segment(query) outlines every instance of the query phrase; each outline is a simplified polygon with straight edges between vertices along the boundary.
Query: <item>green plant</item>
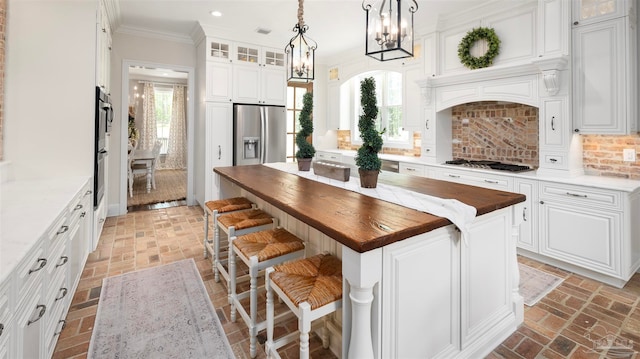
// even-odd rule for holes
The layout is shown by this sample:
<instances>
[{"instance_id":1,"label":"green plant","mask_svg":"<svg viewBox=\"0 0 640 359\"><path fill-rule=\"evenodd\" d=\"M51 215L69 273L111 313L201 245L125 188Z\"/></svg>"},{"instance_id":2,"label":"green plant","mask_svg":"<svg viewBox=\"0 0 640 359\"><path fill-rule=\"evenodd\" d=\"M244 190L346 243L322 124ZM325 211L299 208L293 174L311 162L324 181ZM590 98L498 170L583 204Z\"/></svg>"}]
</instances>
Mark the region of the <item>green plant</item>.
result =
<instances>
[{"instance_id":1,"label":"green plant","mask_svg":"<svg viewBox=\"0 0 640 359\"><path fill-rule=\"evenodd\" d=\"M360 170L375 170L379 171L381 167L381 162L378 156L378 152L382 149L383 141L380 132L376 129L375 122L378 115L378 110L375 89L375 81L373 77L369 77L362 80L360 88L361 94L361 99L362 113L359 118L358 126L363 143L357 152L356 164Z\"/></svg>"},{"instance_id":2,"label":"green plant","mask_svg":"<svg viewBox=\"0 0 640 359\"><path fill-rule=\"evenodd\" d=\"M493 60L499 53L500 41L493 28L478 27L469 31L459 44L458 49L458 55L462 64L471 69L485 68L493 64ZM470 50L474 43L482 39L486 40L488 44L488 50L482 57L475 57L470 54Z\"/></svg>"},{"instance_id":3,"label":"green plant","mask_svg":"<svg viewBox=\"0 0 640 359\"><path fill-rule=\"evenodd\" d=\"M296 153L296 158L311 158L315 155L315 150L312 144L307 141L307 139L313 132L313 123L311 117L313 105L313 96L311 92L308 92L303 95L303 107L299 116L300 129L296 135L296 143L298 147L298 151Z\"/></svg>"}]
</instances>

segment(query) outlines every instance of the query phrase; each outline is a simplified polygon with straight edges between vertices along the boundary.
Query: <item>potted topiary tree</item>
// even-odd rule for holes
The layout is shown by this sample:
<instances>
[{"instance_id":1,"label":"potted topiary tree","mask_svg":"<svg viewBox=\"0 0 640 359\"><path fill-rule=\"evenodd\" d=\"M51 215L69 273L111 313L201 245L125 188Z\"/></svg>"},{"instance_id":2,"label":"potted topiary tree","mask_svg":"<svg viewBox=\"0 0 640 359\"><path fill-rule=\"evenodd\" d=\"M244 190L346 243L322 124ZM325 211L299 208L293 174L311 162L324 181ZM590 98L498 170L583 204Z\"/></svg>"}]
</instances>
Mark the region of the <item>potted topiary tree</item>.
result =
<instances>
[{"instance_id":1,"label":"potted topiary tree","mask_svg":"<svg viewBox=\"0 0 640 359\"><path fill-rule=\"evenodd\" d=\"M299 118L300 129L296 135L296 143L298 147L298 151L296 153L296 157L298 165L298 170L303 171L309 171L312 159L315 153L315 150L312 144L307 141L307 139L313 132L313 123L311 118L313 106L313 96L311 92L308 92L303 95L303 107L300 113Z\"/></svg>"},{"instance_id":2,"label":"potted topiary tree","mask_svg":"<svg viewBox=\"0 0 640 359\"><path fill-rule=\"evenodd\" d=\"M382 149L383 141L381 135L384 131L380 132L375 128L375 123L378 113L377 103L375 91L375 80L371 77L361 80L361 99L362 113L359 118L358 126L363 143L357 152L356 161L360 177L361 187L366 188L375 188L377 185L377 180L381 167L381 162L378 156L378 152Z\"/></svg>"}]
</instances>

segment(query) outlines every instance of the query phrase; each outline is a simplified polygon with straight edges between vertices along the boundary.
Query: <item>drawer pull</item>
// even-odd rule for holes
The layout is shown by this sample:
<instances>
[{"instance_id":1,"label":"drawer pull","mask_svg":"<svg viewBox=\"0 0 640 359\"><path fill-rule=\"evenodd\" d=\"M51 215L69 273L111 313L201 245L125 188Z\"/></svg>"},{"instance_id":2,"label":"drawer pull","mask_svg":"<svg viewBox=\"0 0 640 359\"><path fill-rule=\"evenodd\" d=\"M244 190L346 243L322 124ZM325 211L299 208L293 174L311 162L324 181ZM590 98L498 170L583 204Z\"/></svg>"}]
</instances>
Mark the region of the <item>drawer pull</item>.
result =
<instances>
[{"instance_id":1,"label":"drawer pull","mask_svg":"<svg viewBox=\"0 0 640 359\"><path fill-rule=\"evenodd\" d=\"M5 328L4 324L0 323L0 335L1 337L4 331L4 327Z\"/></svg>"},{"instance_id":2,"label":"drawer pull","mask_svg":"<svg viewBox=\"0 0 640 359\"><path fill-rule=\"evenodd\" d=\"M74 211L78 210L83 208L83 205L82 204L78 204L74 209Z\"/></svg>"},{"instance_id":3,"label":"drawer pull","mask_svg":"<svg viewBox=\"0 0 640 359\"><path fill-rule=\"evenodd\" d=\"M554 120L555 120L555 116L552 116L551 119L551 127L552 131L555 131Z\"/></svg>"},{"instance_id":4,"label":"drawer pull","mask_svg":"<svg viewBox=\"0 0 640 359\"><path fill-rule=\"evenodd\" d=\"M458 175L448 174L449 177L454 178L460 178L460 176Z\"/></svg>"},{"instance_id":5,"label":"drawer pull","mask_svg":"<svg viewBox=\"0 0 640 359\"><path fill-rule=\"evenodd\" d=\"M54 334L54 336L61 334L61 332L65 329L66 325L66 320L59 320L58 324L62 323L62 325L59 331L56 331Z\"/></svg>"},{"instance_id":6,"label":"drawer pull","mask_svg":"<svg viewBox=\"0 0 640 359\"><path fill-rule=\"evenodd\" d=\"M36 311L38 311L39 309L38 317L32 320L30 319L27 323L27 325L30 325L36 322L42 318L46 312L46 306L44 305L37 305L36 307Z\"/></svg>"},{"instance_id":7,"label":"drawer pull","mask_svg":"<svg viewBox=\"0 0 640 359\"><path fill-rule=\"evenodd\" d=\"M56 301L63 299L67 294L68 292L68 289L63 287L64 288L60 288L59 293L60 291L61 295L55 298L55 302Z\"/></svg>"},{"instance_id":8,"label":"drawer pull","mask_svg":"<svg viewBox=\"0 0 640 359\"><path fill-rule=\"evenodd\" d=\"M62 256L61 257L60 256L61 262L57 263L55 267L57 268L61 266L62 266L68 262L68 257L66 256Z\"/></svg>"},{"instance_id":9,"label":"drawer pull","mask_svg":"<svg viewBox=\"0 0 640 359\"><path fill-rule=\"evenodd\" d=\"M416 171L416 169L407 167L406 170L409 171Z\"/></svg>"},{"instance_id":10,"label":"drawer pull","mask_svg":"<svg viewBox=\"0 0 640 359\"><path fill-rule=\"evenodd\" d=\"M526 213L527 207L525 207L524 206L522 215L523 221L527 221Z\"/></svg>"},{"instance_id":11,"label":"drawer pull","mask_svg":"<svg viewBox=\"0 0 640 359\"><path fill-rule=\"evenodd\" d=\"M485 179L484 182L489 183L496 184L500 183L498 182L500 181L490 180Z\"/></svg>"},{"instance_id":12,"label":"drawer pull","mask_svg":"<svg viewBox=\"0 0 640 359\"><path fill-rule=\"evenodd\" d=\"M574 197L585 198L589 197L588 196L584 194L579 194L568 192L566 192L566 195Z\"/></svg>"},{"instance_id":13,"label":"drawer pull","mask_svg":"<svg viewBox=\"0 0 640 359\"><path fill-rule=\"evenodd\" d=\"M28 273L29 274L36 272L40 270L46 266L47 262L48 261L44 258L38 258L38 260L39 266L35 269L30 269Z\"/></svg>"},{"instance_id":14,"label":"drawer pull","mask_svg":"<svg viewBox=\"0 0 640 359\"><path fill-rule=\"evenodd\" d=\"M69 229L70 228L66 225L62 225L64 226L61 226L60 231L59 229L57 233L55 234L58 235L59 235L64 233L68 231Z\"/></svg>"},{"instance_id":15,"label":"drawer pull","mask_svg":"<svg viewBox=\"0 0 640 359\"><path fill-rule=\"evenodd\" d=\"M553 163L557 162L557 159L554 158L550 158L549 161Z\"/></svg>"}]
</instances>

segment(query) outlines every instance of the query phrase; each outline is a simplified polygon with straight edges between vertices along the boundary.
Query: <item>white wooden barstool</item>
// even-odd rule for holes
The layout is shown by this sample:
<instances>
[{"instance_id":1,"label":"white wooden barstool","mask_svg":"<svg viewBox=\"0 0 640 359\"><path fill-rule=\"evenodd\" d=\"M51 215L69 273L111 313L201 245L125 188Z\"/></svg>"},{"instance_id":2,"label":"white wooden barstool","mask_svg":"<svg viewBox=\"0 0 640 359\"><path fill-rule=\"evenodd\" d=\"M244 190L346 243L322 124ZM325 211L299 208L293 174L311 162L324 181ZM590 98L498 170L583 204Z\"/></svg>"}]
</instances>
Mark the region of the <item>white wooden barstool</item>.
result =
<instances>
[{"instance_id":1,"label":"white wooden barstool","mask_svg":"<svg viewBox=\"0 0 640 359\"><path fill-rule=\"evenodd\" d=\"M259 209L251 209L244 211L239 211L218 216L217 225L221 231L227 234L227 238L231 238L259 231L272 229L276 228L278 224L278 220L267 213ZM220 259L220 243L213 242L215 246L214 265L218 272L226 281L228 292L229 304L231 304L231 293L230 278L228 270L228 263L225 269L225 261ZM231 252L226 253L228 257Z\"/></svg>"},{"instance_id":2,"label":"white wooden barstool","mask_svg":"<svg viewBox=\"0 0 640 359\"><path fill-rule=\"evenodd\" d=\"M206 259L211 252L212 260L212 264L214 272L214 280L219 283L219 274L216 265L216 259L219 260L219 251L218 251L220 244L219 231L217 223L219 215L256 208L256 205L244 197L235 197L226 199L214 200L205 202L204 225L204 258ZM210 215L213 219L213 225L214 233L212 241L209 238L209 219Z\"/></svg>"},{"instance_id":3,"label":"white wooden barstool","mask_svg":"<svg viewBox=\"0 0 640 359\"><path fill-rule=\"evenodd\" d=\"M259 273L269 267L288 261L304 257L305 244L302 240L284 229L279 227L272 230L260 231L237 237L229 237L229 270L231 294L231 321L235 322L237 310L249 329L250 341L250 354L253 359L256 355L257 333L266 328L266 320L257 322L258 290L257 284ZM236 254L249 268L250 287L249 291L237 293ZM249 295L249 314L240 302ZM283 313L289 315L292 313Z\"/></svg>"},{"instance_id":4,"label":"white wooden barstool","mask_svg":"<svg viewBox=\"0 0 640 359\"><path fill-rule=\"evenodd\" d=\"M324 317L324 326L322 340L324 349L329 347L327 320L327 315L341 308L342 300L342 263L337 257L325 253L267 268L265 276L265 285L267 293L266 303L267 309L267 340L265 344L265 351L268 358L279 357L277 349L295 340L296 332L291 333L274 341L274 330L275 322L274 313L273 292L275 292L298 318L298 323L300 346L300 359L309 359L309 334L313 320Z\"/></svg>"}]
</instances>

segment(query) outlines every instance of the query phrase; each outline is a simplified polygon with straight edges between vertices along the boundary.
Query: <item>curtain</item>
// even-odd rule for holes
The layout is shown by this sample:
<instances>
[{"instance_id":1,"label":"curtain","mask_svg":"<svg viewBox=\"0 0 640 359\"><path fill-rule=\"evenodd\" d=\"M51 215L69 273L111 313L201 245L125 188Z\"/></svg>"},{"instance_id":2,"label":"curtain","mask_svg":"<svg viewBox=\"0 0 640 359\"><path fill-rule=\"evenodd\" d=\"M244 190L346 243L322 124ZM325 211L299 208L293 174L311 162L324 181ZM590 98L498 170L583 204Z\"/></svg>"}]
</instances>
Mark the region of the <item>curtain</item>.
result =
<instances>
[{"instance_id":1,"label":"curtain","mask_svg":"<svg viewBox=\"0 0 640 359\"><path fill-rule=\"evenodd\" d=\"M143 121L140 141L138 148L151 150L157 140L157 128L155 114L155 100L154 87L152 83L144 83L143 98Z\"/></svg>"},{"instance_id":2,"label":"curtain","mask_svg":"<svg viewBox=\"0 0 640 359\"><path fill-rule=\"evenodd\" d=\"M161 166L162 168L181 169L186 169L186 121L185 98L185 86L179 85L174 85L173 89L172 112L169 130L169 134L166 159Z\"/></svg>"}]
</instances>

